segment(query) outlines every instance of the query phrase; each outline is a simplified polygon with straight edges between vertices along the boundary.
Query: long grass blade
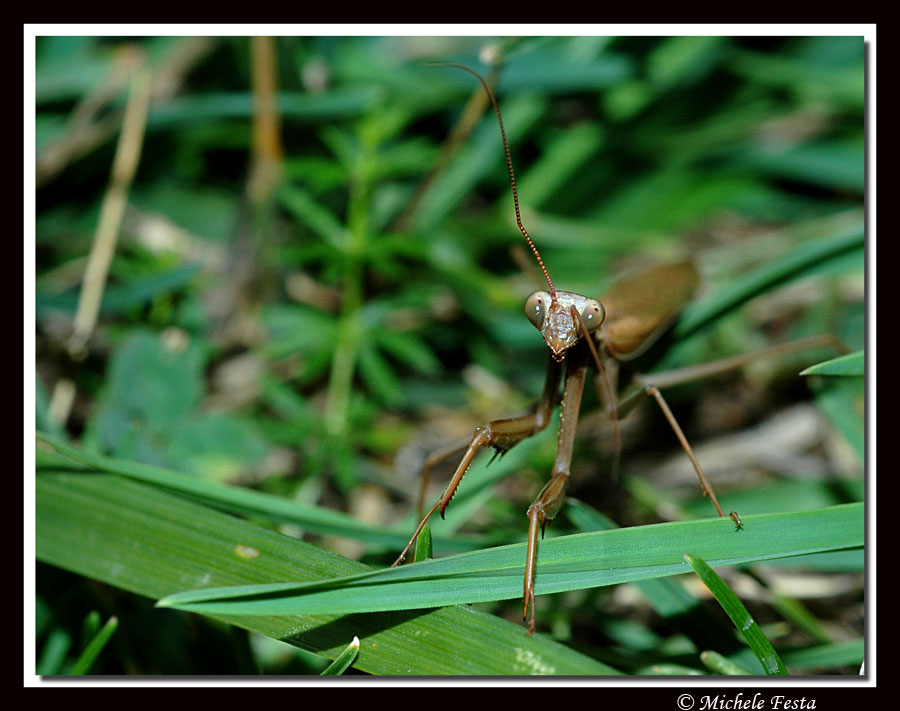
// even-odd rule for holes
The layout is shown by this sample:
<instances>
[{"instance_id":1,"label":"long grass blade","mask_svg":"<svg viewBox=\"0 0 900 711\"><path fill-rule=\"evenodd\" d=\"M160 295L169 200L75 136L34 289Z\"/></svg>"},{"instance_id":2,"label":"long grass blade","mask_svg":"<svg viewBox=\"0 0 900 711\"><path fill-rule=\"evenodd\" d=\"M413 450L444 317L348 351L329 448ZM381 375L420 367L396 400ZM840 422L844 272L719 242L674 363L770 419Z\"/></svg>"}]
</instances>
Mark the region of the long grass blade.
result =
<instances>
[{"instance_id":1,"label":"long grass blade","mask_svg":"<svg viewBox=\"0 0 900 711\"><path fill-rule=\"evenodd\" d=\"M737 532L729 518L660 524L566 536L542 541L535 593L545 594L654 578L690 571L683 552L693 550L716 566L737 564L862 546L864 534L863 504L848 504L820 510L744 517L744 528ZM189 590L168 596L158 604L211 614L304 614L330 612L352 613L408 609L517 598L520 594L525 551L524 543L456 555L395 568L367 571L334 580L299 583L286 581L258 586Z\"/></svg>"},{"instance_id":2,"label":"long grass blade","mask_svg":"<svg viewBox=\"0 0 900 711\"><path fill-rule=\"evenodd\" d=\"M153 599L187 588L261 584L287 580L303 582L332 579L369 572L367 566L217 510L158 487L114 475L43 470L36 478L36 552L38 560ZM347 646L347 640L357 635L361 646L354 667L367 673L396 675L549 674L579 675L618 674L616 670L539 634L529 638L521 626L468 607L416 609L363 615L345 615L335 611L301 616L215 616L225 622L335 659Z\"/></svg>"},{"instance_id":3,"label":"long grass blade","mask_svg":"<svg viewBox=\"0 0 900 711\"><path fill-rule=\"evenodd\" d=\"M801 371L800 375L825 375L842 376L865 375L865 351L858 351L853 353L828 360L811 366Z\"/></svg>"},{"instance_id":4,"label":"long grass blade","mask_svg":"<svg viewBox=\"0 0 900 711\"><path fill-rule=\"evenodd\" d=\"M806 275L854 252L862 259L865 240L863 220L860 220L812 242L801 245L781 258L772 261L724 288L721 292L685 310L674 330L674 337L679 340L686 338L747 301L769 290Z\"/></svg>"},{"instance_id":5,"label":"long grass blade","mask_svg":"<svg viewBox=\"0 0 900 711\"><path fill-rule=\"evenodd\" d=\"M353 640L346 648L321 674L323 676L342 675L353 662L358 654L360 643L358 637L354 636Z\"/></svg>"},{"instance_id":6,"label":"long grass blade","mask_svg":"<svg viewBox=\"0 0 900 711\"><path fill-rule=\"evenodd\" d=\"M96 659L105 647L118 627L118 619L113 615L104 625L92 638L78 658L69 672L72 675L82 675L88 673Z\"/></svg>"},{"instance_id":7,"label":"long grass blade","mask_svg":"<svg viewBox=\"0 0 900 711\"><path fill-rule=\"evenodd\" d=\"M686 553L684 557L708 588L746 640L767 674L772 675L787 675L788 671L781 659L756 622L739 599L707 562L698 556Z\"/></svg>"},{"instance_id":8,"label":"long grass blade","mask_svg":"<svg viewBox=\"0 0 900 711\"><path fill-rule=\"evenodd\" d=\"M388 545L400 550L406 543L410 534L406 531L396 531L363 523L344 513L326 508L306 505L276 496L240 487L224 485L184 475L161 467L106 457L89 453L39 431L35 438L67 458L98 471L113 473L198 498L212 505L240 514L262 516L273 521L297 524L316 533L338 535ZM447 540L446 549L456 551L470 549L471 545Z\"/></svg>"}]
</instances>

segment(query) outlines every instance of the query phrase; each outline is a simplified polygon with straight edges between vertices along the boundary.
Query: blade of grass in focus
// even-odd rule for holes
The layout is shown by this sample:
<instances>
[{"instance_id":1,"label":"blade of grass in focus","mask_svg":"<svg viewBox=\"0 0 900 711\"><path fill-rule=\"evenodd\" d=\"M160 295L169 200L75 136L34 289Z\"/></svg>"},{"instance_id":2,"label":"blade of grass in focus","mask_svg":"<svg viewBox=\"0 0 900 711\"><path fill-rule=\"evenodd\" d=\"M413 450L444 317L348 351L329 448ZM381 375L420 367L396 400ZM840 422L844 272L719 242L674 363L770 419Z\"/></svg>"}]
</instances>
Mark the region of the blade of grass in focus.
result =
<instances>
[{"instance_id":1,"label":"blade of grass in focus","mask_svg":"<svg viewBox=\"0 0 900 711\"><path fill-rule=\"evenodd\" d=\"M369 567L256 525L159 488L115 475L44 470L36 478L36 550L38 560L156 600L186 587L244 585L290 580L309 582L365 573ZM217 619L335 659L346 647L348 638L359 636L360 648L354 667L367 673L399 675L550 674L616 674L616 670L539 634L529 638L520 625L465 607L421 609L374 614L246 615L214 615Z\"/></svg>"},{"instance_id":2,"label":"blade of grass in focus","mask_svg":"<svg viewBox=\"0 0 900 711\"><path fill-rule=\"evenodd\" d=\"M642 526L551 538L542 542L535 588L538 595L646 579L687 572L684 550L697 550L716 565L736 564L863 546L863 504L850 504L817 510L745 517L744 528L737 532L731 519L709 519ZM328 611L348 613L403 609L520 598L525 543L476 551L394 568L371 570L340 579L299 584L287 581L267 585L186 591L166 597L160 605L217 614L302 614Z\"/></svg>"},{"instance_id":3,"label":"blade of grass in focus","mask_svg":"<svg viewBox=\"0 0 900 711\"><path fill-rule=\"evenodd\" d=\"M685 558L723 608L738 630L744 637L765 671L769 675L785 675L789 672L767 638L741 601L705 560L698 556L685 553Z\"/></svg>"}]
</instances>

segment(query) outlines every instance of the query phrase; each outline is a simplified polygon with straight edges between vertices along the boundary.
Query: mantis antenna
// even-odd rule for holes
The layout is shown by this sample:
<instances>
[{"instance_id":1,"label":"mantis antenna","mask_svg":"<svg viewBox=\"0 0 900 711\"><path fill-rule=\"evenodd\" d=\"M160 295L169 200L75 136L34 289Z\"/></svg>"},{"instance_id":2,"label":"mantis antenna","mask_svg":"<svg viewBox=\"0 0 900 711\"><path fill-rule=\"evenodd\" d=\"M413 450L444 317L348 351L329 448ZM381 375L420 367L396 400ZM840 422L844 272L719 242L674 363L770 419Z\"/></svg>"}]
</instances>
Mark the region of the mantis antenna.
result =
<instances>
[{"instance_id":1,"label":"mantis antenna","mask_svg":"<svg viewBox=\"0 0 900 711\"><path fill-rule=\"evenodd\" d=\"M467 66L461 64L449 62L430 62L428 66L441 66L454 67L467 72L476 77L485 90L490 100L498 120L508 168L514 202L517 225L528 243L548 284L552 300L556 302L556 292L551 279L538 250L525 229L521 220L520 209L518 200L515 176L509 148L501 113L498 104L492 91L482 76Z\"/></svg>"}]
</instances>

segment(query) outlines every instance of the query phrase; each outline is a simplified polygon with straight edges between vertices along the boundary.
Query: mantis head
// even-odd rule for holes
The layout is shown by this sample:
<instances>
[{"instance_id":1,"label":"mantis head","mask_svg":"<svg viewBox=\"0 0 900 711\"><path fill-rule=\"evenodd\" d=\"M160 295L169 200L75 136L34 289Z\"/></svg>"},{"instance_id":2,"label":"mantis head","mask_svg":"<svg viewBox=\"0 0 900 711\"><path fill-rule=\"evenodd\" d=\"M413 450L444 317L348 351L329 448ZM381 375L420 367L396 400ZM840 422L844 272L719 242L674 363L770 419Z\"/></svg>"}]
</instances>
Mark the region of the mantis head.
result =
<instances>
[{"instance_id":1,"label":"mantis head","mask_svg":"<svg viewBox=\"0 0 900 711\"><path fill-rule=\"evenodd\" d=\"M506 158L515 210L516 221L519 229L530 247L547 282L549 291L534 292L526 301L525 310L530 321L541 333L555 360L562 361L567 350L573 346L585 332L591 333L602 324L606 316L604 307L598 301L570 292L556 292L540 254L522 223L514 171L500 109L489 85L477 72L467 66L450 62L443 62L436 65L454 67L467 72L477 78L488 95L497 117Z\"/></svg>"},{"instance_id":2,"label":"mantis head","mask_svg":"<svg viewBox=\"0 0 900 711\"><path fill-rule=\"evenodd\" d=\"M567 350L575 345L584 332L593 333L604 322L606 314L604 307L599 301L571 292L555 292L537 291L530 295L525 301L525 313L529 320L541 333L555 360L562 361Z\"/></svg>"}]
</instances>

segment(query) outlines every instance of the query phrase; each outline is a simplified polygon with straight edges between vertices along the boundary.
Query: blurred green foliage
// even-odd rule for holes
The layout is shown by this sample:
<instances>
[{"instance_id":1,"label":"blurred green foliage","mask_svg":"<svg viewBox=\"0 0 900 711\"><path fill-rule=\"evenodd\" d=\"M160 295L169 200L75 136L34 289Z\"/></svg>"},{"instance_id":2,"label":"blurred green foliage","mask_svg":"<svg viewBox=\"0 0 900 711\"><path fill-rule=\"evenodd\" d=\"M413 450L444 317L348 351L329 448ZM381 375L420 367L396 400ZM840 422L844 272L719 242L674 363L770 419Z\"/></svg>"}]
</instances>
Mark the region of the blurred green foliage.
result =
<instances>
[{"instance_id":1,"label":"blurred green foliage","mask_svg":"<svg viewBox=\"0 0 900 711\"><path fill-rule=\"evenodd\" d=\"M524 296L539 286L515 223L497 124L489 109L457 146L444 147L469 97L482 92L472 77L453 69L427 67L427 60L457 61L489 73L477 57L488 46L502 61L496 86L517 173L523 218L559 288L600 296L617 274L651 259L696 258L707 281L706 294L804 243L862 227L865 186L865 47L860 37L537 37L500 39L443 37L283 37L276 42L280 158L275 180L254 192L261 157L254 136L253 57L248 37L38 37L36 47L36 326L38 427L76 439L89 451L166 466L189 475L252 485L301 501L359 512L377 488L378 516L397 519L415 493L417 465L394 465L471 433L472 427L521 408L539 394L546 359L539 339L520 312ZM791 300L769 302L774 312L748 309L723 320L679 351L687 363L751 349L769 342L828 331L855 349L864 347L861 249ZM88 357L72 359L65 348L110 171L127 90L126 46L138 47L155 80L140 164L128 201ZM174 662L126 651L128 619L117 611L120 627L112 642L124 663L102 655L96 663L110 673L200 673L208 668L179 655ZM495 501L492 526L521 538L525 508L546 474L541 469L514 506ZM61 573L42 570L38 591L59 626L74 620L54 583ZM50 416L51 393L63 378L75 383L76 399L64 426ZM245 642L233 642L234 657L219 670L255 669ZM263 663L268 670L320 671L316 662ZM535 467L553 460L550 436Z\"/></svg>"}]
</instances>

